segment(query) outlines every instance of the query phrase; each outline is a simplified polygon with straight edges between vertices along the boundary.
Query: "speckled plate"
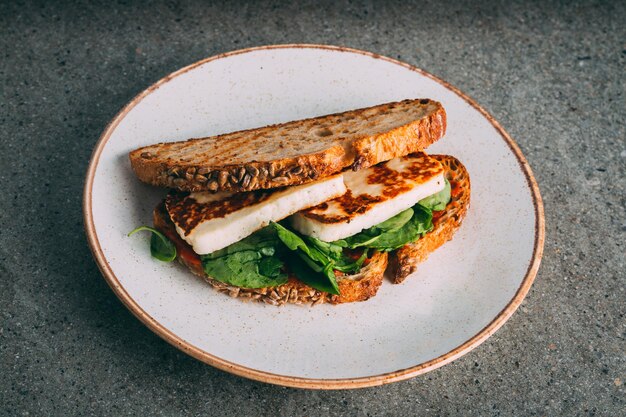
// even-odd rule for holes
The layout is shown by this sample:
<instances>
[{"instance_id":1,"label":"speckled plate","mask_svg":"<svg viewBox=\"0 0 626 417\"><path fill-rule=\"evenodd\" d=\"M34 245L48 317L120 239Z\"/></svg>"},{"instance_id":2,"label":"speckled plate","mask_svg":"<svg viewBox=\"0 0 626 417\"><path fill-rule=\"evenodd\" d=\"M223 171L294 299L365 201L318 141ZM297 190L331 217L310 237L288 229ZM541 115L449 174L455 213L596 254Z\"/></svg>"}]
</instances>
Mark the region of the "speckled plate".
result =
<instances>
[{"instance_id":1,"label":"speckled plate","mask_svg":"<svg viewBox=\"0 0 626 417\"><path fill-rule=\"evenodd\" d=\"M252 379L289 386L324 389L364 387L406 379L437 368L472 350L497 330L511 316L529 290L538 269L543 248L544 230L543 208L537 184L519 148L493 118L468 97L439 78L399 61L352 49L315 45L283 45L248 49L212 57L170 74L137 96L117 114L104 131L94 151L87 175L84 193L84 218L89 244L104 277L122 302L155 333L186 353L223 370ZM428 150L432 153L448 153L462 160L472 177L472 199L468 215L453 240L431 255L414 275L398 286L385 281L376 297L366 302L335 306L321 305L313 307L291 305L275 307L258 303L245 303L218 293L177 263L165 264L150 258L147 236L126 236L136 225L151 224L151 211L166 192L138 182L131 170L127 155L134 148L158 142L206 136L416 97L428 97L442 102L448 113L448 134Z\"/></svg>"}]
</instances>

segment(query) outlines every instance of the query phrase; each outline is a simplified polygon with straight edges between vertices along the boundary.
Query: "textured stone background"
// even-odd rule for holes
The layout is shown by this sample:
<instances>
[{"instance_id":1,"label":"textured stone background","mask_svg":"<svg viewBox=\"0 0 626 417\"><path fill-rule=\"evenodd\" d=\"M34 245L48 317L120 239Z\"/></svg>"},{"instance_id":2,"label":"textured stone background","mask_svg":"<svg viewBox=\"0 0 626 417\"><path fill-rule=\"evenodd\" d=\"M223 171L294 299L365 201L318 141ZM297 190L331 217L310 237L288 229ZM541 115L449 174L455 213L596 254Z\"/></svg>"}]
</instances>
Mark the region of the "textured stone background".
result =
<instances>
[{"instance_id":1,"label":"textured stone background","mask_svg":"<svg viewBox=\"0 0 626 417\"><path fill-rule=\"evenodd\" d=\"M625 231L626 139L626 2L521 2L466 3L348 2L292 5L282 1L258 5L230 2L211 5L173 1L163 3L121 1L98 4L0 2L0 353L0 415L352 415L618 415L626 409ZM347 45L400 59L438 75L472 96L499 120L519 144L533 168L545 202L547 231L544 260L536 281L522 307L498 333L468 355L440 369L408 381L356 391L317 392L283 388L250 381L224 373L184 355L150 332L124 308L102 279L88 249L82 227L82 182L91 151L108 120L133 96L167 73L207 56L249 46L299 42Z\"/></svg>"}]
</instances>

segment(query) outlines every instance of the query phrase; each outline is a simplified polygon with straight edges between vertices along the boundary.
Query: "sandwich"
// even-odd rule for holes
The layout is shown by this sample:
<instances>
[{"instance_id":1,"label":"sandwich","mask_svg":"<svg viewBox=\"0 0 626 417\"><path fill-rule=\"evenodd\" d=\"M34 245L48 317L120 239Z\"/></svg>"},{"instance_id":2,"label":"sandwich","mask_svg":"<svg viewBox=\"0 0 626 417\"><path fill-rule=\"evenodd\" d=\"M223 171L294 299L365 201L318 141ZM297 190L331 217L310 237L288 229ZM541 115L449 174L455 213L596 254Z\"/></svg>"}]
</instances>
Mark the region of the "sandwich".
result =
<instances>
[{"instance_id":1,"label":"sandwich","mask_svg":"<svg viewBox=\"0 0 626 417\"><path fill-rule=\"evenodd\" d=\"M162 261L177 259L219 291L238 298L258 300L274 305L330 302L334 304L367 300L376 294L388 269L394 283L401 283L436 249L451 238L460 225L469 206L470 188L469 174L461 162L451 156L425 154L424 149L445 135L446 113L440 103L427 99L412 99L334 114L209 137L177 142L166 142L140 148L129 153L131 165L140 181L170 189L169 193L153 212L153 227L144 226L134 229L151 231L151 254Z\"/></svg>"}]
</instances>

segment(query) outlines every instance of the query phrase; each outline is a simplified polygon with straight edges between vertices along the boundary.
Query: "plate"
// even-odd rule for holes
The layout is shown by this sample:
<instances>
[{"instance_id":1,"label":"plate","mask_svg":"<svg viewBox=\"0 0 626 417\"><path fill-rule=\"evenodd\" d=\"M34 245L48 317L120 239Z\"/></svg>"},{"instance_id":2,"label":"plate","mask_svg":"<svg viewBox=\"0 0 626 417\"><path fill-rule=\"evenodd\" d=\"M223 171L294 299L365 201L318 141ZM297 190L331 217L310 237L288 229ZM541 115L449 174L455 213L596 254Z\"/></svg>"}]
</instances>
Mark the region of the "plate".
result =
<instances>
[{"instance_id":1,"label":"plate","mask_svg":"<svg viewBox=\"0 0 626 417\"><path fill-rule=\"evenodd\" d=\"M246 49L208 58L168 75L133 99L110 122L96 146L87 173L84 194L84 219L89 245L106 280L120 300L154 332L189 355L225 371L253 379L288 386L324 389L366 387L406 379L442 366L473 349L501 327L519 305L534 281L543 249L544 229L543 209L538 187L518 146L491 116L463 93L442 80L402 62L359 50L319 45L281 45ZM171 141L218 134L416 97L425 97L441 101L448 114L447 135L427 151L454 155L465 164L472 179L472 200L468 214L453 240L431 255L414 275L398 286L385 281L377 296L365 302L343 305L281 306L247 303L222 295L177 263L164 264L150 257L146 236L125 236L138 225L151 224L151 212L166 192L139 182L131 171L127 153L138 147L162 141Z\"/></svg>"}]
</instances>

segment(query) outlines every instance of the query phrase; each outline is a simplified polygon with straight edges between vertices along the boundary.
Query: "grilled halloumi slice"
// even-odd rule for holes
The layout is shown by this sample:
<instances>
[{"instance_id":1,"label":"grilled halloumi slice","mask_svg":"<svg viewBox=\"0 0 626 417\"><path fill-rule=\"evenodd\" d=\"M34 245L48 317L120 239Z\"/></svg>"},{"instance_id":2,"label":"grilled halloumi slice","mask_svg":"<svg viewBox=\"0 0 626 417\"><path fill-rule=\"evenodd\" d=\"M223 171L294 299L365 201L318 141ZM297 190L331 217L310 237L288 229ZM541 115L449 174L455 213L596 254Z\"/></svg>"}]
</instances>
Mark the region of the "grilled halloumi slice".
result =
<instances>
[{"instance_id":1,"label":"grilled halloumi slice","mask_svg":"<svg viewBox=\"0 0 626 417\"><path fill-rule=\"evenodd\" d=\"M419 153L398 158L355 172L344 172L344 181L349 190L340 197L299 212L289 218L292 227L301 233L328 242L346 238L382 222L413 206L420 200L441 191L445 187L444 169L440 162L423 153Z\"/></svg>"},{"instance_id":2,"label":"grilled halloumi slice","mask_svg":"<svg viewBox=\"0 0 626 417\"><path fill-rule=\"evenodd\" d=\"M166 209L180 236L190 245L197 254L207 254L226 247L250 235L256 231L268 225L270 221L278 221L294 213L340 196L346 192L342 175L335 175L315 182L273 190L264 190L241 193L219 193L201 192L188 194L172 193L167 196L165 203Z\"/></svg>"}]
</instances>

